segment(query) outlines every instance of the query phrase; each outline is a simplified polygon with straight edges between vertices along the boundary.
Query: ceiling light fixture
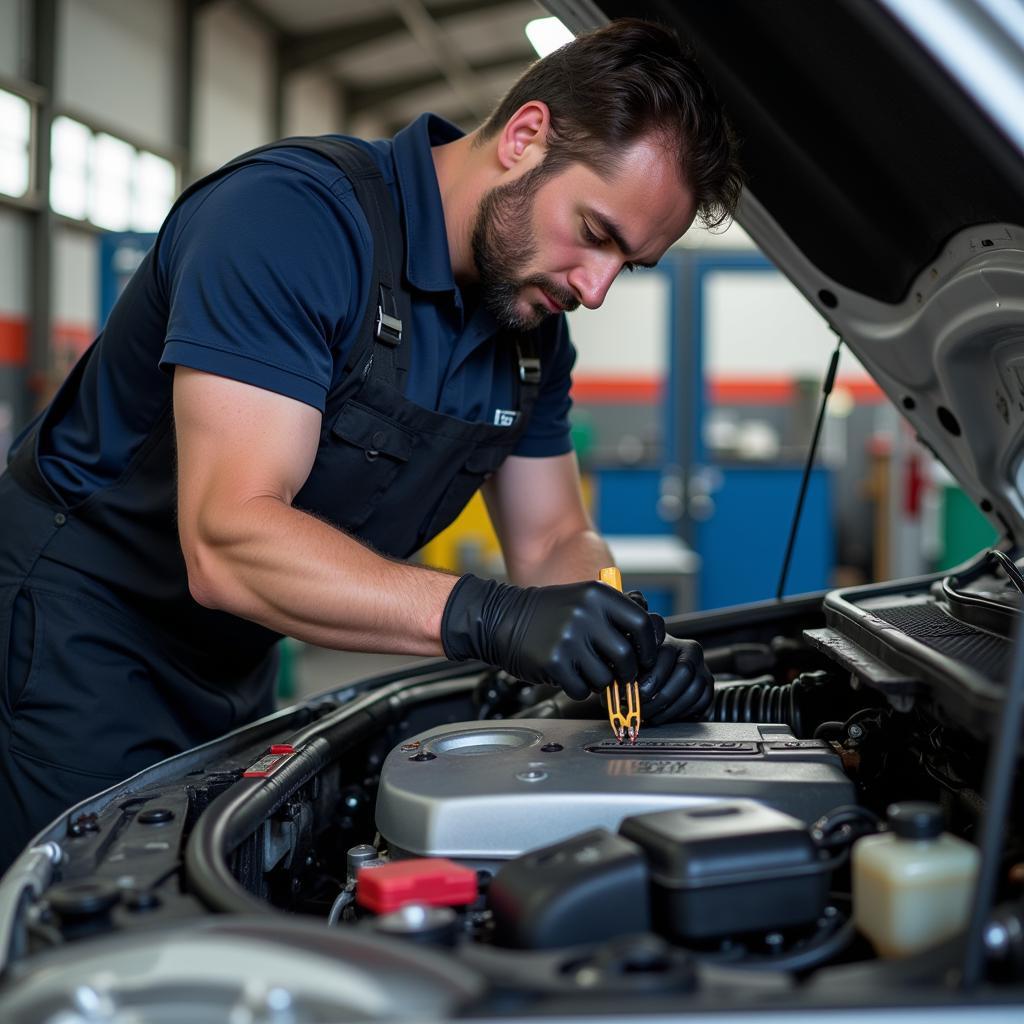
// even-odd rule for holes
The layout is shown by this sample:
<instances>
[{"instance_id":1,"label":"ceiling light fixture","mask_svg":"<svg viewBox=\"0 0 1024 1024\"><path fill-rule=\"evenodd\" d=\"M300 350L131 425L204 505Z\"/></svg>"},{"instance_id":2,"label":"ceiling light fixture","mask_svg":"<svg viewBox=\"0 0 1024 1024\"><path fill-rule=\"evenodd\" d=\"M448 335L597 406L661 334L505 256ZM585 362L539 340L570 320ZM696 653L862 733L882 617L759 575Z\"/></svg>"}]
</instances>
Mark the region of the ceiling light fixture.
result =
<instances>
[{"instance_id":1,"label":"ceiling light fixture","mask_svg":"<svg viewBox=\"0 0 1024 1024\"><path fill-rule=\"evenodd\" d=\"M525 32L531 44L537 53L542 58L574 39L572 32L556 17L546 17L532 20L525 27Z\"/></svg>"}]
</instances>

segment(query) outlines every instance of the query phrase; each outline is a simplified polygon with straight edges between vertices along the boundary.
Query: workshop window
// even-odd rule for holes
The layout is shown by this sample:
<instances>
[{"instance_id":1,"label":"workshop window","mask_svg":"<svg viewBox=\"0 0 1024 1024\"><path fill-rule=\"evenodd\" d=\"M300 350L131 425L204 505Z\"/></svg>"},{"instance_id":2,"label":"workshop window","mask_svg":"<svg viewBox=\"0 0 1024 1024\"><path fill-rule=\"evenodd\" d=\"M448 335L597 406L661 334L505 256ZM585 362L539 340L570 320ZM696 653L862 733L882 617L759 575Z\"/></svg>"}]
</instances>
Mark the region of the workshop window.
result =
<instances>
[{"instance_id":1,"label":"workshop window","mask_svg":"<svg viewBox=\"0 0 1024 1024\"><path fill-rule=\"evenodd\" d=\"M99 133L93 139L90 185L89 218L95 225L109 230L122 231L129 227L131 215L133 168L136 152L128 143L107 134Z\"/></svg>"},{"instance_id":2,"label":"workshop window","mask_svg":"<svg viewBox=\"0 0 1024 1024\"><path fill-rule=\"evenodd\" d=\"M135 166L135 186L132 211L132 229L148 233L157 231L175 199L177 188L177 177L175 167L171 161L145 151L140 151Z\"/></svg>"},{"instance_id":3,"label":"workshop window","mask_svg":"<svg viewBox=\"0 0 1024 1024\"><path fill-rule=\"evenodd\" d=\"M83 220L87 218L89 177L92 141L92 133L86 126L67 117L54 118L51 134L51 151L52 163L50 183L50 204L55 212L71 218Z\"/></svg>"},{"instance_id":4,"label":"workshop window","mask_svg":"<svg viewBox=\"0 0 1024 1024\"><path fill-rule=\"evenodd\" d=\"M95 132L87 126L70 118L62 116L54 119L52 138L51 205L55 212L74 219L87 220L98 227L115 231L132 230L148 232L156 231L173 202L177 185L176 169L172 162L107 133Z\"/></svg>"},{"instance_id":5,"label":"workshop window","mask_svg":"<svg viewBox=\"0 0 1024 1024\"><path fill-rule=\"evenodd\" d=\"M15 94L0 89L0 193L17 198L25 196L29 190L31 159L30 153L32 110L29 101Z\"/></svg>"}]
</instances>

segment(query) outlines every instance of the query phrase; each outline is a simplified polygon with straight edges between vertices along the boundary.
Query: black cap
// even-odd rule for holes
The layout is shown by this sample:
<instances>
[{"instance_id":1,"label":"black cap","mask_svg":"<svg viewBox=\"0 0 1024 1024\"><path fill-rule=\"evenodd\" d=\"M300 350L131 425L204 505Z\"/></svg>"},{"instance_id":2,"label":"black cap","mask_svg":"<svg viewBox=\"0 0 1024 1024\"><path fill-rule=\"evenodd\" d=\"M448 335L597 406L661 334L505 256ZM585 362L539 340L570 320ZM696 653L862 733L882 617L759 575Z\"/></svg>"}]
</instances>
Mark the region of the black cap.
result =
<instances>
[{"instance_id":1,"label":"black cap","mask_svg":"<svg viewBox=\"0 0 1024 1024\"><path fill-rule=\"evenodd\" d=\"M942 810L938 804L920 801L908 801L889 805L887 809L887 819L891 831L899 837L918 840L938 838L944 830L944 818Z\"/></svg>"},{"instance_id":2,"label":"black cap","mask_svg":"<svg viewBox=\"0 0 1024 1024\"><path fill-rule=\"evenodd\" d=\"M64 920L75 918L85 918L105 914L121 900L121 891L117 885L111 881L99 880L93 881L81 880L72 882L66 882L53 886L46 894L50 906Z\"/></svg>"}]
</instances>

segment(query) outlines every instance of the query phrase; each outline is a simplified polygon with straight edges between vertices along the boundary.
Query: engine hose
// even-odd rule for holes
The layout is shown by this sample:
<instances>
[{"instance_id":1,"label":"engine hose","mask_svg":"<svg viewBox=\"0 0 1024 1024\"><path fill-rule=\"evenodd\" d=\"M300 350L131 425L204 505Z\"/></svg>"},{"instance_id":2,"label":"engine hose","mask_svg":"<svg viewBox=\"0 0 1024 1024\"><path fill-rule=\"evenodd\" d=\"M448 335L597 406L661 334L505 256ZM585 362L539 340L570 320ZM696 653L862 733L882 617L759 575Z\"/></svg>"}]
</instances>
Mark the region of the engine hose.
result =
<instances>
[{"instance_id":1,"label":"engine hose","mask_svg":"<svg viewBox=\"0 0 1024 1024\"><path fill-rule=\"evenodd\" d=\"M788 725L796 735L800 736L800 713L796 698L799 688L799 679L789 683L777 684L772 676L765 676L739 683L720 684L716 689L711 721L722 723L771 723Z\"/></svg>"}]
</instances>

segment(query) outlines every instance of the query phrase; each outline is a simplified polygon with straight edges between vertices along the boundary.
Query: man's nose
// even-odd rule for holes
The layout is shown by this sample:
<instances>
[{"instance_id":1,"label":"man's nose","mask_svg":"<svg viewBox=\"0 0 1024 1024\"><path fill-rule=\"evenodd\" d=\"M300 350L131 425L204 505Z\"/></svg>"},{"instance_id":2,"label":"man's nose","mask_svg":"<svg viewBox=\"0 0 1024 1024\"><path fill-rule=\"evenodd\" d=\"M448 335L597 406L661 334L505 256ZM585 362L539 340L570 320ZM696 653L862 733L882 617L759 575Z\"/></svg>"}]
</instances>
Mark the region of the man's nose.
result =
<instances>
[{"instance_id":1,"label":"man's nose","mask_svg":"<svg viewBox=\"0 0 1024 1024\"><path fill-rule=\"evenodd\" d=\"M578 296L582 304L589 309L596 309L601 306L610 287L621 269L621 262L610 255L603 254L599 257L581 264L568 275L568 283Z\"/></svg>"}]
</instances>

